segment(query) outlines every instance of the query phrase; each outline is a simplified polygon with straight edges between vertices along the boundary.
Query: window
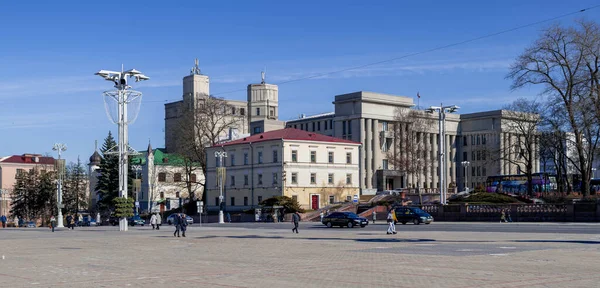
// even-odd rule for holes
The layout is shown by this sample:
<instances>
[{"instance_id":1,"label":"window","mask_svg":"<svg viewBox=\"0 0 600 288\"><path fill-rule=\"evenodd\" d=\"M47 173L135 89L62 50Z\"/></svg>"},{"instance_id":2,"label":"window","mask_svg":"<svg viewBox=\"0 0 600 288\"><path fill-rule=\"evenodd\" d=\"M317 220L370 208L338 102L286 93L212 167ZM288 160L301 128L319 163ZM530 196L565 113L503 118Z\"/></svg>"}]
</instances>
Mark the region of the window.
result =
<instances>
[{"instance_id":1,"label":"window","mask_svg":"<svg viewBox=\"0 0 600 288\"><path fill-rule=\"evenodd\" d=\"M335 196L331 195L329 197L329 204L334 204L335 200Z\"/></svg>"},{"instance_id":2,"label":"window","mask_svg":"<svg viewBox=\"0 0 600 288\"><path fill-rule=\"evenodd\" d=\"M248 206L248 197L244 197L244 206Z\"/></svg>"},{"instance_id":3,"label":"window","mask_svg":"<svg viewBox=\"0 0 600 288\"><path fill-rule=\"evenodd\" d=\"M321 131L321 123L319 120L317 123L317 130L320 131Z\"/></svg>"},{"instance_id":4,"label":"window","mask_svg":"<svg viewBox=\"0 0 600 288\"><path fill-rule=\"evenodd\" d=\"M316 123L314 122L312 122L312 130L313 132L316 131L315 126L316 128Z\"/></svg>"},{"instance_id":5,"label":"window","mask_svg":"<svg viewBox=\"0 0 600 288\"><path fill-rule=\"evenodd\" d=\"M273 173L273 183L271 184L278 184L278 177L277 173Z\"/></svg>"},{"instance_id":6,"label":"window","mask_svg":"<svg viewBox=\"0 0 600 288\"><path fill-rule=\"evenodd\" d=\"M297 150L292 150L292 156L291 154L292 162L297 162L298 158L297 160Z\"/></svg>"},{"instance_id":7,"label":"window","mask_svg":"<svg viewBox=\"0 0 600 288\"><path fill-rule=\"evenodd\" d=\"M328 152L328 163L334 163L334 152L330 152L332 151Z\"/></svg>"},{"instance_id":8,"label":"window","mask_svg":"<svg viewBox=\"0 0 600 288\"><path fill-rule=\"evenodd\" d=\"M235 206L235 197L231 197L230 200L231 206Z\"/></svg>"},{"instance_id":9,"label":"window","mask_svg":"<svg viewBox=\"0 0 600 288\"><path fill-rule=\"evenodd\" d=\"M263 162L263 155L262 151L258 151L258 164L262 164Z\"/></svg>"},{"instance_id":10,"label":"window","mask_svg":"<svg viewBox=\"0 0 600 288\"><path fill-rule=\"evenodd\" d=\"M328 122L329 121L324 121L324 130L328 130L328 124L327 126Z\"/></svg>"},{"instance_id":11,"label":"window","mask_svg":"<svg viewBox=\"0 0 600 288\"><path fill-rule=\"evenodd\" d=\"M304 130L304 125L305 124L301 123L300 130Z\"/></svg>"},{"instance_id":12,"label":"window","mask_svg":"<svg viewBox=\"0 0 600 288\"><path fill-rule=\"evenodd\" d=\"M481 151L477 151L477 160L481 160Z\"/></svg>"},{"instance_id":13,"label":"window","mask_svg":"<svg viewBox=\"0 0 600 288\"><path fill-rule=\"evenodd\" d=\"M258 174L258 185L262 185L263 184L262 179L262 174Z\"/></svg>"},{"instance_id":14,"label":"window","mask_svg":"<svg viewBox=\"0 0 600 288\"><path fill-rule=\"evenodd\" d=\"M333 121L331 120L329 120L329 125L330 129L333 129Z\"/></svg>"},{"instance_id":15,"label":"window","mask_svg":"<svg viewBox=\"0 0 600 288\"><path fill-rule=\"evenodd\" d=\"M230 177L231 180L229 181L231 181L230 186L233 187L235 186L235 177L236 176L232 175Z\"/></svg>"},{"instance_id":16,"label":"window","mask_svg":"<svg viewBox=\"0 0 600 288\"><path fill-rule=\"evenodd\" d=\"M253 134L258 134L262 132L261 127L254 127L253 132Z\"/></svg>"},{"instance_id":17,"label":"window","mask_svg":"<svg viewBox=\"0 0 600 288\"><path fill-rule=\"evenodd\" d=\"M482 135L482 144L485 145L486 143L486 135Z\"/></svg>"},{"instance_id":18,"label":"window","mask_svg":"<svg viewBox=\"0 0 600 288\"><path fill-rule=\"evenodd\" d=\"M476 157L475 156L475 151L472 151L472 155L471 160L474 161L475 161Z\"/></svg>"},{"instance_id":19,"label":"window","mask_svg":"<svg viewBox=\"0 0 600 288\"><path fill-rule=\"evenodd\" d=\"M476 142L477 145L480 145L480 135L477 135Z\"/></svg>"},{"instance_id":20,"label":"window","mask_svg":"<svg viewBox=\"0 0 600 288\"><path fill-rule=\"evenodd\" d=\"M316 163L316 151L312 151L309 153L311 153L310 155L311 163Z\"/></svg>"},{"instance_id":21,"label":"window","mask_svg":"<svg viewBox=\"0 0 600 288\"><path fill-rule=\"evenodd\" d=\"M160 192L160 199L164 199L165 197L164 196L164 192Z\"/></svg>"},{"instance_id":22,"label":"window","mask_svg":"<svg viewBox=\"0 0 600 288\"><path fill-rule=\"evenodd\" d=\"M487 155L486 151L482 151L481 154L482 160L486 160L486 153Z\"/></svg>"},{"instance_id":23,"label":"window","mask_svg":"<svg viewBox=\"0 0 600 288\"><path fill-rule=\"evenodd\" d=\"M174 182L181 182L181 173L175 173L174 176Z\"/></svg>"},{"instance_id":24,"label":"window","mask_svg":"<svg viewBox=\"0 0 600 288\"><path fill-rule=\"evenodd\" d=\"M297 125L295 123L294 125L294 129L297 129Z\"/></svg>"},{"instance_id":25,"label":"window","mask_svg":"<svg viewBox=\"0 0 600 288\"><path fill-rule=\"evenodd\" d=\"M475 145L475 137L472 135L470 136L471 140L471 145Z\"/></svg>"},{"instance_id":26,"label":"window","mask_svg":"<svg viewBox=\"0 0 600 288\"><path fill-rule=\"evenodd\" d=\"M352 174L346 174L346 183L347 185L352 184Z\"/></svg>"},{"instance_id":27,"label":"window","mask_svg":"<svg viewBox=\"0 0 600 288\"><path fill-rule=\"evenodd\" d=\"M291 179L291 183L293 184L297 184L297 173L292 173Z\"/></svg>"},{"instance_id":28,"label":"window","mask_svg":"<svg viewBox=\"0 0 600 288\"><path fill-rule=\"evenodd\" d=\"M16 169L16 175L18 176L23 175L24 171L24 169Z\"/></svg>"},{"instance_id":29,"label":"window","mask_svg":"<svg viewBox=\"0 0 600 288\"><path fill-rule=\"evenodd\" d=\"M274 110L271 109L269 112L270 112L270 116L273 117L274 117Z\"/></svg>"},{"instance_id":30,"label":"window","mask_svg":"<svg viewBox=\"0 0 600 288\"><path fill-rule=\"evenodd\" d=\"M348 164L352 164L352 155L349 151L347 154L346 152L346 163Z\"/></svg>"},{"instance_id":31,"label":"window","mask_svg":"<svg viewBox=\"0 0 600 288\"><path fill-rule=\"evenodd\" d=\"M236 114L236 110L235 107L231 107L231 114L234 115Z\"/></svg>"},{"instance_id":32,"label":"window","mask_svg":"<svg viewBox=\"0 0 600 288\"><path fill-rule=\"evenodd\" d=\"M248 175L244 175L244 185L248 185L249 180L249 176Z\"/></svg>"},{"instance_id":33,"label":"window","mask_svg":"<svg viewBox=\"0 0 600 288\"><path fill-rule=\"evenodd\" d=\"M463 136L463 146L467 146L468 145L467 136Z\"/></svg>"},{"instance_id":34,"label":"window","mask_svg":"<svg viewBox=\"0 0 600 288\"><path fill-rule=\"evenodd\" d=\"M158 175L158 181L161 182L166 182L166 173L162 172L161 171ZM19 173L18 170L22 170L23 169L19 169L18 168L17 173Z\"/></svg>"},{"instance_id":35,"label":"window","mask_svg":"<svg viewBox=\"0 0 600 288\"><path fill-rule=\"evenodd\" d=\"M347 133L347 128L346 123L347 123L346 121L342 121L342 135L344 135L344 137Z\"/></svg>"},{"instance_id":36,"label":"window","mask_svg":"<svg viewBox=\"0 0 600 288\"><path fill-rule=\"evenodd\" d=\"M259 116L260 116L260 108L256 108L256 115Z\"/></svg>"},{"instance_id":37,"label":"window","mask_svg":"<svg viewBox=\"0 0 600 288\"><path fill-rule=\"evenodd\" d=\"M215 197L215 206L219 206L219 197Z\"/></svg>"},{"instance_id":38,"label":"window","mask_svg":"<svg viewBox=\"0 0 600 288\"><path fill-rule=\"evenodd\" d=\"M279 162L278 161L278 152L277 150L273 150L273 163Z\"/></svg>"},{"instance_id":39,"label":"window","mask_svg":"<svg viewBox=\"0 0 600 288\"><path fill-rule=\"evenodd\" d=\"M475 172L476 170L475 169L477 168L474 167L470 167L473 168L471 170L472 174L471 172L472 176L476 176Z\"/></svg>"},{"instance_id":40,"label":"window","mask_svg":"<svg viewBox=\"0 0 600 288\"><path fill-rule=\"evenodd\" d=\"M329 173L328 176L328 184L334 184L334 175L333 173Z\"/></svg>"},{"instance_id":41,"label":"window","mask_svg":"<svg viewBox=\"0 0 600 288\"><path fill-rule=\"evenodd\" d=\"M383 159L382 162L382 169L384 170L388 170L388 161L387 159Z\"/></svg>"},{"instance_id":42,"label":"window","mask_svg":"<svg viewBox=\"0 0 600 288\"><path fill-rule=\"evenodd\" d=\"M176 196L175 194L176 198L180 198L180 192L176 192Z\"/></svg>"},{"instance_id":43,"label":"window","mask_svg":"<svg viewBox=\"0 0 600 288\"><path fill-rule=\"evenodd\" d=\"M382 121L382 131L388 131L388 122L384 121Z\"/></svg>"},{"instance_id":44,"label":"window","mask_svg":"<svg viewBox=\"0 0 600 288\"><path fill-rule=\"evenodd\" d=\"M487 176L486 169L486 167L482 167L482 176Z\"/></svg>"},{"instance_id":45,"label":"window","mask_svg":"<svg viewBox=\"0 0 600 288\"><path fill-rule=\"evenodd\" d=\"M481 176L481 169L478 165L477 170L477 176Z\"/></svg>"},{"instance_id":46,"label":"window","mask_svg":"<svg viewBox=\"0 0 600 288\"><path fill-rule=\"evenodd\" d=\"M258 196L258 201L259 203L262 202L262 196Z\"/></svg>"},{"instance_id":47,"label":"window","mask_svg":"<svg viewBox=\"0 0 600 288\"><path fill-rule=\"evenodd\" d=\"M235 154L233 153L230 154L231 166L235 166Z\"/></svg>"},{"instance_id":48,"label":"window","mask_svg":"<svg viewBox=\"0 0 600 288\"><path fill-rule=\"evenodd\" d=\"M311 173L310 176L310 183L312 184L316 184L316 173Z\"/></svg>"},{"instance_id":49,"label":"window","mask_svg":"<svg viewBox=\"0 0 600 288\"><path fill-rule=\"evenodd\" d=\"M244 116L245 114L245 108L240 108L240 115Z\"/></svg>"},{"instance_id":50,"label":"window","mask_svg":"<svg viewBox=\"0 0 600 288\"><path fill-rule=\"evenodd\" d=\"M463 161L468 161L468 156L467 152L463 152Z\"/></svg>"},{"instance_id":51,"label":"window","mask_svg":"<svg viewBox=\"0 0 600 288\"><path fill-rule=\"evenodd\" d=\"M246 151L244 154L244 165L248 165L248 154Z\"/></svg>"},{"instance_id":52,"label":"window","mask_svg":"<svg viewBox=\"0 0 600 288\"><path fill-rule=\"evenodd\" d=\"M352 196L346 196L346 202L351 202L352 200Z\"/></svg>"}]
</instances>

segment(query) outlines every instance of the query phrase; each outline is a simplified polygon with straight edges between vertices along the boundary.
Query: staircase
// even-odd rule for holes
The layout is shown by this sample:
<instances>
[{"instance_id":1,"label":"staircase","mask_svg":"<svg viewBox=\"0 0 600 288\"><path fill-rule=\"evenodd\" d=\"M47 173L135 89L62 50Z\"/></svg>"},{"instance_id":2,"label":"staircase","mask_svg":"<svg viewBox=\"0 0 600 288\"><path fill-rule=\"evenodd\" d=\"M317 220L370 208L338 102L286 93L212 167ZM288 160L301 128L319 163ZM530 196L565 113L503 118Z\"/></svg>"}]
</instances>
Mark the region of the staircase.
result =
<instances>
[{"instance_id":1,"label":"staircase","mask_svg":"<svg viewBox=\"0 0 600 288\"><path fill-rule=\"evenodd\" d=\"M330 205L326 206L319 210L317 210L307 213L302 214L301 216L301 220L304 221L309 221L318 222L320 221L320 217L321 211L331 210L329 211L332 212L355 212L356 210L356 205L351 202L343 204L341 207L336 208L332 208L340 205Z\"/></svg>"}]
</instances>

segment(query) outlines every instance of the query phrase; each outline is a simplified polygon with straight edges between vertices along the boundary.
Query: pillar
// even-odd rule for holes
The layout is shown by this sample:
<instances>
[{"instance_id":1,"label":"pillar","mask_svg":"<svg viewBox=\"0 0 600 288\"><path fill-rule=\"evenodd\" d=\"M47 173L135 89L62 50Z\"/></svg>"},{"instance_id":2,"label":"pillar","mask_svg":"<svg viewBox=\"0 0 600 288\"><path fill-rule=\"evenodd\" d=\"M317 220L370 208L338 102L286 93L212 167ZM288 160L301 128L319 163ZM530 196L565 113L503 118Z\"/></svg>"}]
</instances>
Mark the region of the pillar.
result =
<instances>
[{"instance_id":1,"label":"pillar","mask_svg":"<svg viewBox=\"0 0 600 288\"><path fill-rule=\"evenodd\" d=\"M373 154L374 162L373 173L375 176L375 171L381 169L382 163L381 141L380 140L381 138L379 126L379 122L377 119L373 119L372 121L373 129L372 127L373 135Z\"/></svg>"},{"instance_id":2,"label":"pillar","mask_svg":"<svg viewBox=\"0 0 600 288\"><path fill-rule=\"evenodd\" d=\"M432 170L433 187L431 188L437 188L438 182L439 182L439 178L437 173L439 164L438 163L438 159L439 155L438 151L439 147L439 141L437 141L438 134L431 134L432 138L432 154L433 158L432 159L434 160L432 164L433 169Z\"/></svg>"},{"instance_id":3,"label":"pillar","mask_svg":"<svg viewBox=\"0 0 600 288\"><path fill-rule=\"evenodd\" d=\"M455 186L458 187L458 183L456 175L456 166L457 162L456 151L457 153L456 146L456 136L454 135L450 135L452 136L449 136L450 141L449 142L450 145L451 157L449 158L451 171L450 172L450 177L451 181L449 182L453 182L457 185Z\"/></svg>"},{"instance_id":4,"label":"pillar","mask_svg":"<svg viewBox=\"0 0 600 288\"><path fill-rule=\"evenodd\" d=\"M359 119L359 127L360 131L359 136L360 142L364 144L362 145L361 146L359 163L361 171L359 181L360 189L362 189L366 188L365 182L366 172L365 162L366 154L366 146L365 123L364 119Z\"/></svg>"},{"instance_id":5,"label":"pillar","mask_svg":"<svg viewBox=\"0 0 600 288\"><path fill-rule=\"evenodd\" d=\"M425 184L422 188L429 188L430 178L431 163L430 160L430 150L431 146L430 141L430 133L423 133L424 155L424 161L423 159L424 167L424 177L423 182L424 180Z\"/></svg>"},{"instance_id":6,"label":"pillar","mask_svg":"<svg viewBox=\"0 0 600 288\"><path fill-rule=\"evenodd\" d=\"M366 126L365 135L366 133L365 145L366 155L365 164L366 174L365 172L366 178L366 188L371 190L372 186L372 173L373 169L372 165L373 155L372 150L373 152L372 141L372 119L365 119L366 123L365 128Z\"/></svg>"}]
</instances>

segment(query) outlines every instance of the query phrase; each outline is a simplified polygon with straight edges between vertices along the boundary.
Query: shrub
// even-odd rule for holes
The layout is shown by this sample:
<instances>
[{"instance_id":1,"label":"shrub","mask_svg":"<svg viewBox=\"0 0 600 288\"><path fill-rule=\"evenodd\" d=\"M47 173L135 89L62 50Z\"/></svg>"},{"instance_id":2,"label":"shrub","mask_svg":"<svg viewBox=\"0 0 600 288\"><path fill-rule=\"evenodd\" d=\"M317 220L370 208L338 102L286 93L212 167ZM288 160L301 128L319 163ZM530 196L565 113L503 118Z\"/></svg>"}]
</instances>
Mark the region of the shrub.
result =
<instances>
[{"instance_id":1,"label":"shrub","mask_svg":"<svg viewBox=\"0 0 600 288\"><path fill-rule=\"evenodd\" d=\"M448 200L453 203L480 203L482 204L487 203L492 204L515 203L522 203L522 202L510 196L502 194L494 193L480 192L469 195L465 197L465 196L458 197L454 199Z\"/></svg>"},{"instance_id":2,"label":"shrub","mask_svg":"<svg viewBox=\"0 0 600 288\"><path fill-rule=\"evenodd\" d=\"M127 198L117 197L113 199L113 203L115 208L114 215L115 216L119 218L126 218L133 217L134 215L133 210L134 212L134 199L132 198Z\"/></svg>"},{"instance_id":3,"label":"shrub","mask_svg":"<svg viewBox=\"0 0 600 288\"><path fill-rule=\"evenodd\" d=\"M306 212L302 209L297 201L289 197L285 196L277 196L275 197L269 198L264 200L259 203L262 206L281 206L283 207L285 212L288 213L292 213L297 212L302 213Z\"/></svg>"}]
</instances>

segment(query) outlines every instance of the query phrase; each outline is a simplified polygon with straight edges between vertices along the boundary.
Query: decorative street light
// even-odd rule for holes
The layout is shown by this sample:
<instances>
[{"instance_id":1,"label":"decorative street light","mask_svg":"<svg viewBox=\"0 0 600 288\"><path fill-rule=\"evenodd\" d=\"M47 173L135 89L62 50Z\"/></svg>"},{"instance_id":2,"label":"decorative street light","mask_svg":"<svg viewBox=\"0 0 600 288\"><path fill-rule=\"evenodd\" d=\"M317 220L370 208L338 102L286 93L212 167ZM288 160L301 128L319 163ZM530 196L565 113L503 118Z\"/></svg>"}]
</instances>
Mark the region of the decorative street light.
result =
<instances>
[{"instance_id":1,"label":"decorative street light","mask_svg":"<svg viewBox=\"0 0 600 288\"><path fill-rule=\"evenodd\" d=\"M227 158L227 152L223 151L216 151L215 153L215 157L219 159L217 165L217 179L219 187L219 223L222 224L224 223L224 213L223 209L224 207L223 203L224 199L223 193L225 174L225 167L223 158Z\"/></svg>"},{"instance_id":2,"label":"decorative street light","mask_svg":"<svg viewBox=\"0 0 600 288\"><path fill-rule=\"evenodd\" d=\"M447 167L447 160L446 162L447 153L445 143L445 124L446 112L451 113L461 108L455 105L448 106L444 106L442 104L439 106L430 106L430 108L426 109L426 112L431 113L438 112L439 114L439 155L438 159L439 163L440 177L440 203L444 205L447 204L447 183L446 174L448 170Z\"/></svg>"},{"instance_id":3,"label":"decorative street light","mask_svg":"<svg viewBox=\"0 0 600 288\"><path fill-rule=\"evenodd\" d=\"M138 91L130 90L131 86L127 85L127 78L135 78L136 82L148 80L149 78L133 68L123 72L123 67L121 72L102 70L94 74L101 76L106 80L114 83L117 90L103 92L106 112L108 117L114 124L118 124L118 145L109 149L108 154L119 154L119 197L127 198L128 184L128 156L138 153L128 145L128 125L133 123L137 117L141 103L142 93ZM119 227L120 231L128 231L128 226L127 219L123 217L119 222Z\"/></svg>"},{"instance_id":4,"label":"decorative street light","mask_svg":"<svg viewBox=\"0 0 600 288\"><path fill-rule=\"evenodd\" d=\"M63 172L65 167L64 162L61 158L61 152L67 151L67 145L60 143L54 143L52 150L57 151L58 155L57 165L55 165L57 176L57 206L58 212L57 227L64 228L62 210L63 206L62 201L62 182Z\"/></svg>"},{"instance_id":5,"label":"decorative street light","mask_svg":"<svg viewBox=\"0 0 600 288\"><path fill-rule=\"evenodd\" d=\"M468 161L462 161L461 164L462 165L464 169L464 173L465 179L464 178L465 185L464 185L466 193L467 192L469 192L468 181L468 167L470 166L470 162Z\"/></svg>"},{"instance_id":6,"label":"decorative street light","mask_svg":"<svg viewBox=\"0 0 600 288\"><path fill-rule=\"evenodd\" d=\"M132 170L136 171L135 172L135 176L136 182L134 183L135 201L136 214L139 214L139 205L140 207L139 200L139 191L137 183L139 171L143 170L141 165L132 165Z\"/></svg>"}]
</instances>

